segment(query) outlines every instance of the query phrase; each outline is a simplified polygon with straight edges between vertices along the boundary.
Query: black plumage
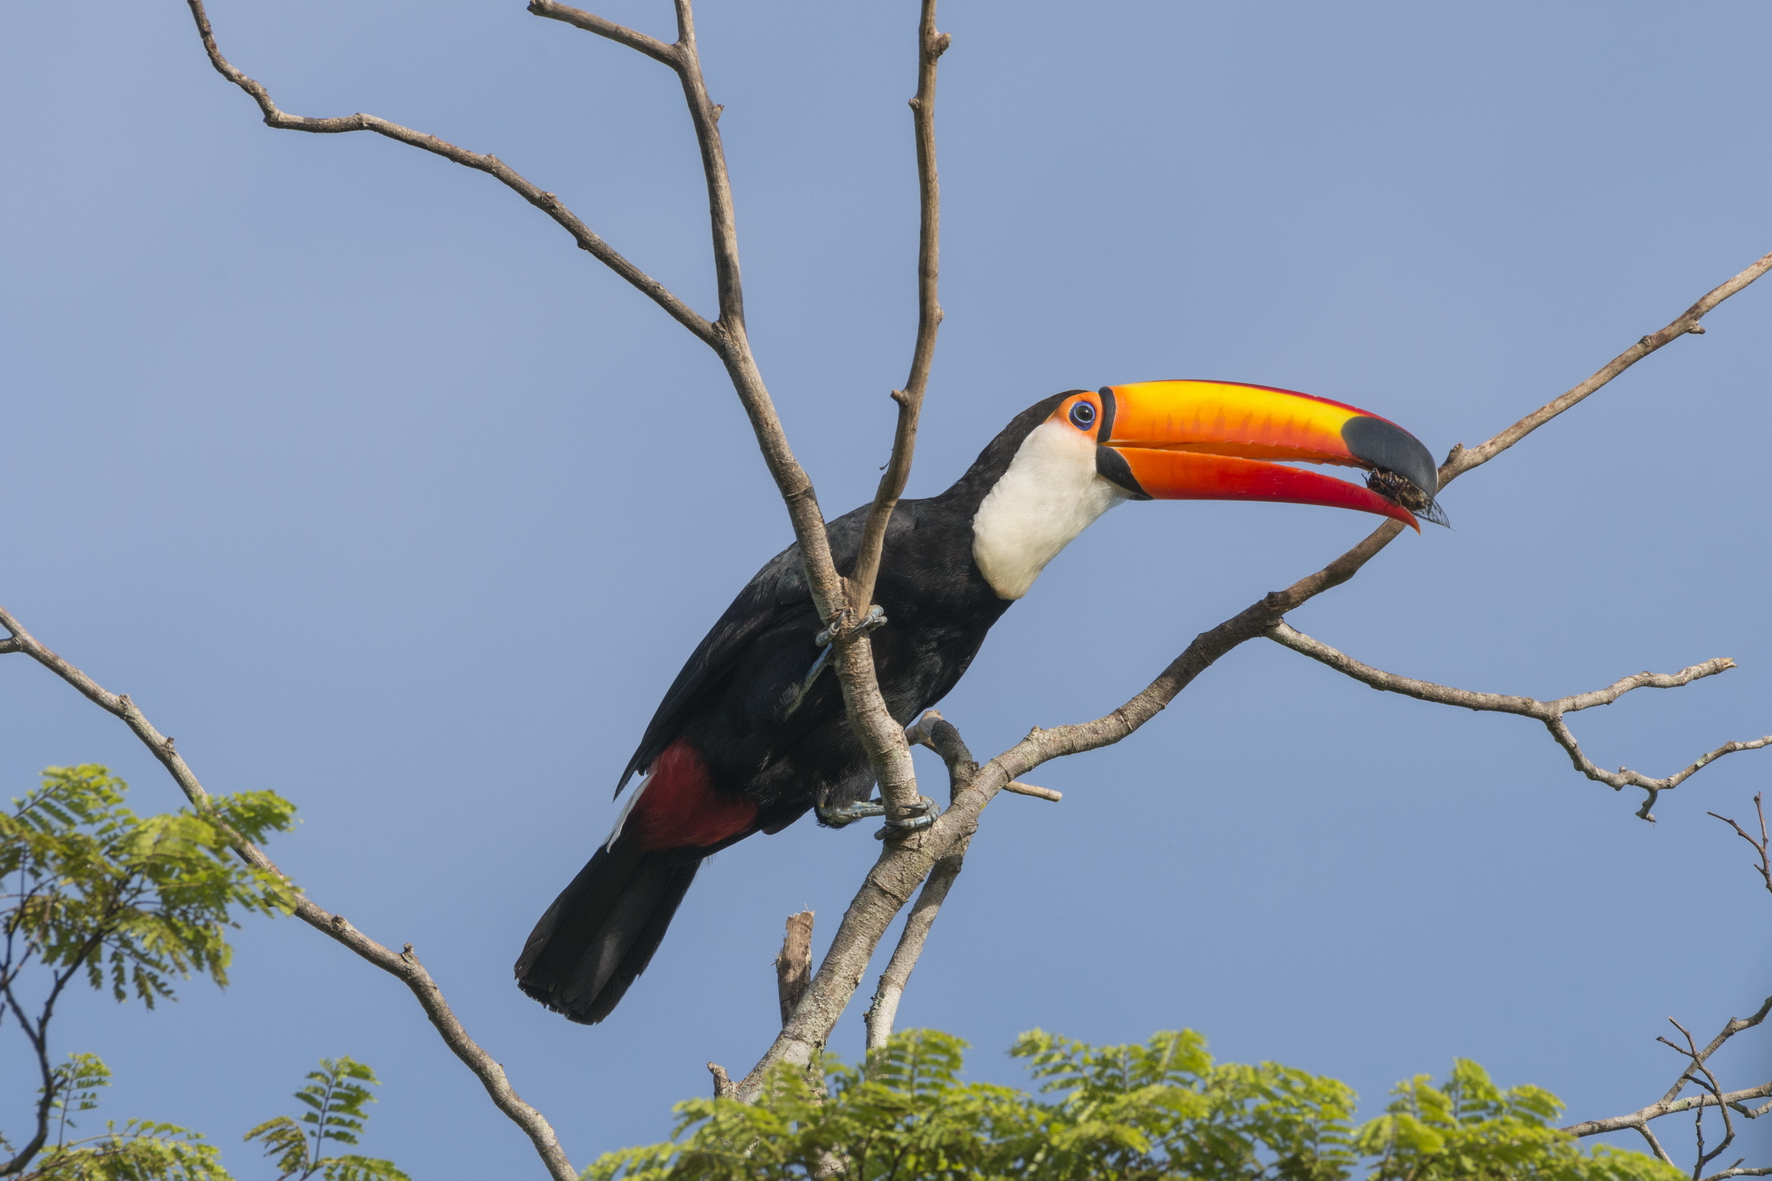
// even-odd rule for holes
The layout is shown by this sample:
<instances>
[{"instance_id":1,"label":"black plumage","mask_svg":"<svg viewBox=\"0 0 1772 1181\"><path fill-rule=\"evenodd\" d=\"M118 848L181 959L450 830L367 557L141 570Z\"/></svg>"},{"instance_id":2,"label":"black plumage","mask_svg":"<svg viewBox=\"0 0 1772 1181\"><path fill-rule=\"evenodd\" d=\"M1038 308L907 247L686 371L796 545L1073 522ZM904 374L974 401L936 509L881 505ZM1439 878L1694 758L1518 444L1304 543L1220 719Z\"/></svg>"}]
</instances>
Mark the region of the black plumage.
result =
<instances>
[{"instance_id":1,"label":"black plumage","mask_svg":"<svg viewBox=\"0 0 1772 1181\"><path fill-rule=\"evenodd\" d=\"M515 968L522 990L577 1022L593 1023L605 1017L650 959L703 858L753 832L778 832L811 810L865 801L875 781L862 747L849 728L835 675L820 675L795 706L808 673L821 653L813 638L823 628L811 603L797 543L776 556L750 580L692 653L660 704L617 785L654 766L667 751L686 743L704 762L711 792L755 804L755 814L741 829L705 843L646 850L632 822L597 852L536 925ZM871 637L881 690L893 718L905 725L952 690L974 658L990 628L1011 604L992 589L972 558L972 518L1025 439L1067 395L1042 400L1012 420L954 485L934 498L901 500L890 519L874 598L888 619ZM867 513L865 506L828 523L828 537L839 574L853 570Z\"/></svg>"},{"instance_id":2,"label":"black plumage","mask_svg":"<svg viewBox=\"0 0 1772 1181\"><path fill-rule=\"evenodd\" d=\"M903 725L943 698L966 672L992 625L1059 551L1103 512L1126 499L1243 499L1325 505L1374 513L1419 528L1416 511L1436 519L1437 475L1428 449L1400 427L1352 406L1270 387L1203 381L1165 381L1067 392L1039 402L1012 420L954 485L936 497L901 502L888 525L874 598L887 620L871 637L880 686L890 714ZM614 832L537 924L515 969L522 989L575 1021L595 1022L607 1015L652 955L703 858L756 832L777 832L815 807L823 820L841 822L863 813L875 780L861 745L849 729L836 676L808 677L818 661L820 624L810 599L798 547L790 547L758 571L695 649L658 708L621 779L646 772ZM867 510L857 510L829 523L828 536L836 570L847 576L856 562ZM1357 466L1372 474L1367 488L1276 463L1272 459Z\"/></svg>"}]
</instances>

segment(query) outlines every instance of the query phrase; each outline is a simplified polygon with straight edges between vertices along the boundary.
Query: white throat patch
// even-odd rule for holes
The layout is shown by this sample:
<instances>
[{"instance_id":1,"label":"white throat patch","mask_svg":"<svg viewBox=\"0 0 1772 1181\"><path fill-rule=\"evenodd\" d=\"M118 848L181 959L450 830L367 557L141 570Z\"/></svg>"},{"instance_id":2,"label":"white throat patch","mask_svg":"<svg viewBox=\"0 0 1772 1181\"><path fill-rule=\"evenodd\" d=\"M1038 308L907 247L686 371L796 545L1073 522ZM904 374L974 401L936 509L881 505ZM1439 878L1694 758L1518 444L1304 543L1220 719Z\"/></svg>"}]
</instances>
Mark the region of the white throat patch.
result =
<instances>
[{"instance_id":1,"label":"white throat patch","mask_svg":"<svg viewBox=\"0 0 1772 1181\"><path fill-rule=\"evenodd\" d=\"M998 597L1012 601L1023 597L1048 562L1107 510L1129 498L1127 493L1096 474L1094 440L1064 424L1050 421L1034 429L1023 442L1003 476L983 500L973 522L973 558Z\"/></svg>"}]
</instances>

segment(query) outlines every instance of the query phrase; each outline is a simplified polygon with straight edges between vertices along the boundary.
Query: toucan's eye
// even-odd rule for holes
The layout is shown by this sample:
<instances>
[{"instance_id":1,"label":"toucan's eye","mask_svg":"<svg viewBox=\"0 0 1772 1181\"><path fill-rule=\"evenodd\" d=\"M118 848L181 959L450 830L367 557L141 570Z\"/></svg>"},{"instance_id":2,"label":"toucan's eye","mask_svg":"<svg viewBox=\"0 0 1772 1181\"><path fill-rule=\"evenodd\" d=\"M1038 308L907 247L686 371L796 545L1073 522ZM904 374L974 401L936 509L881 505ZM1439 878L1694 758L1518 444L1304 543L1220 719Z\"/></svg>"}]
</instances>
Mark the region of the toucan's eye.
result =
<instances>
[{"instance_id":1,"label":"toucan's eye","mask_svg":"<svg viewBox=\"0 0 1772 1181\"><path fill-rule=\"evenodd\" d=\"M1093 426L1096 418L1096 407L1088 401L1079 401L1073 405L1069 415L1071 422L1080 429L1087 430Z\"/></svg>"}]
</instances>

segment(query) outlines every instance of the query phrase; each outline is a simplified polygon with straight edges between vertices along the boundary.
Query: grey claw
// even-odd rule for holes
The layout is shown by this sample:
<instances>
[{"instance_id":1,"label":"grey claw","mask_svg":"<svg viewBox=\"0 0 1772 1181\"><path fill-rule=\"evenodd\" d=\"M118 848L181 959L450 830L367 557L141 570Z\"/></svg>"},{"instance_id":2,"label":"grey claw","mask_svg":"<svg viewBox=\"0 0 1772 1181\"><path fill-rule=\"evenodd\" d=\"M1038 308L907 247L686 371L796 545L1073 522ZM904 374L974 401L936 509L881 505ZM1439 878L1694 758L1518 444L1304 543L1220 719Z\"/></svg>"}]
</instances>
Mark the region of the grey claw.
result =
<instances>
[{"instance_id":1,"label":"grey claw","mask_svg":"<svg viewBox=\"0 0 1772 1181\"><path fill-rule=\"evenodd\" d=\"M934 801L928 797L919 796L919 802L912 814L902 821L887 820L884 826L874 834L875 839L884 840L890 837L901 837L927 828L933 825L939 812Z\"/></svg>"},{"instance_id":2,"label":"grey claw","mask_svg":"<svg viewBox=\"0 0 1772 1181\"><path fill-rule=\"evenodd\" d=\"M834 807L819 807L816 811L821 822L830 827L843 827L862 819L884 816L885 810L882 802L874 801L857 802Z\"/></svg>"}]
</instances>

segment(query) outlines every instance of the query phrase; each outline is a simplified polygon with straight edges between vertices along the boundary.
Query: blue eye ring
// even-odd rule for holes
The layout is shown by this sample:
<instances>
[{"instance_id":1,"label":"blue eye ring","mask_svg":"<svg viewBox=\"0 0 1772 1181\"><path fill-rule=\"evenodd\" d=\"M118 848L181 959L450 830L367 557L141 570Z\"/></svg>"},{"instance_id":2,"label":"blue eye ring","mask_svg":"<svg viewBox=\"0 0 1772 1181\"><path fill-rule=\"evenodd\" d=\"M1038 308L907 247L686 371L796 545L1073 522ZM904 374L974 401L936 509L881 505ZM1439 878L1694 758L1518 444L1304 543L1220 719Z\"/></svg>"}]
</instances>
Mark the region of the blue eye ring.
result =
<instances>
[{"instance_id":1,"label":"blue eye ring","mask_svg":"<svg viewBox=\"0 0 1772 1181\"><path fill-rule=\"evenodd\" d=\"M1087 431L1094 426L1097 416L1096 407L1090 402L1086 400L1080 400L1072 406L1069 415L1070 422L1079 429Z\"/></svg>"}]
</instances>

